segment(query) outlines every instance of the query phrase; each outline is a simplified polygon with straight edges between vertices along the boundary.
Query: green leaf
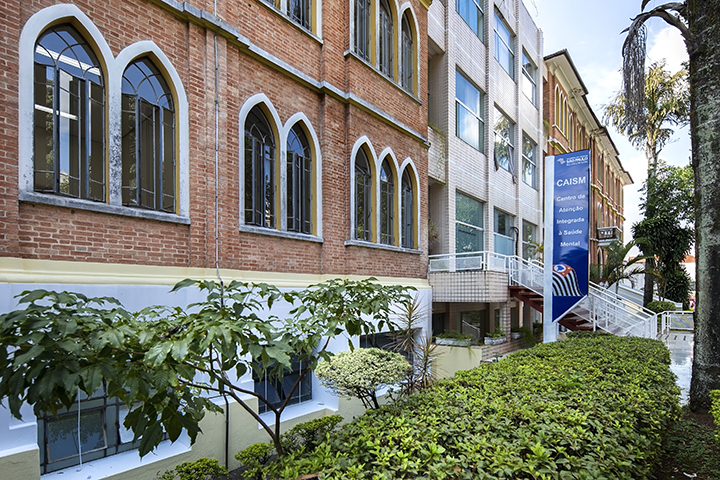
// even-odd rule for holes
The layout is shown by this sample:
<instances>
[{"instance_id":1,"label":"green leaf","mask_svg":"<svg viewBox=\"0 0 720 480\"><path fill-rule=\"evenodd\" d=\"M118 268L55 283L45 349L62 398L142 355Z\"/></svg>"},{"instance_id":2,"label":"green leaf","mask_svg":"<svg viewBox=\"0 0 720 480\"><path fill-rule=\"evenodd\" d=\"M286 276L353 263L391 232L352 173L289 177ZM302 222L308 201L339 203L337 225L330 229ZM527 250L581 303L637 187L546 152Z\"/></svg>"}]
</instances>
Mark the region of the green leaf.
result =
<instances>
[{"instance_id":1,"label":"green leaf","mask_svg":"<svg viewBox=\"0 0 720 480\"><path fill-rule=\"evenodd\" d=\"M138 449L140 457L143 457L149 453L162 441L163 435L163 429L161 424L157 423L151 423L144 431L142 435Z\"/></svg>"},{"instance_id":2,"label":"green leaf","mask_svg":"<svg viewBox=\"0 0 720 480\"><path fill-rule=\"evenodd\" d=\"M171 355L172 357L179 362L184 361L187 356L188 352L188 348L189 340L185 338L178 341L172 342Z\"/></svg>"},{"instance_id":3,"label":"green leaf","mask_svg":"<svg viewBox=\"0 0 720 480\"><path fill-rule=\"evenodd\" d=\"M145 362L151 366L151 367L155 367L163 363L171 349L172 349L173 343L169 341L164 341L155 345L146 353L145 358Z\"/></svg>"},{"instance_id":4,"label":"green leaf","mask_svg":"<svg viewBox=\"0 0 720 480\"><path fill-rule=\"evenodd\" d=\"M172 289L171 292L174 292L187 287L195 285L198 283L196 280L188 279L184 279L176 284Z\"/></svg>"}]
</instances>

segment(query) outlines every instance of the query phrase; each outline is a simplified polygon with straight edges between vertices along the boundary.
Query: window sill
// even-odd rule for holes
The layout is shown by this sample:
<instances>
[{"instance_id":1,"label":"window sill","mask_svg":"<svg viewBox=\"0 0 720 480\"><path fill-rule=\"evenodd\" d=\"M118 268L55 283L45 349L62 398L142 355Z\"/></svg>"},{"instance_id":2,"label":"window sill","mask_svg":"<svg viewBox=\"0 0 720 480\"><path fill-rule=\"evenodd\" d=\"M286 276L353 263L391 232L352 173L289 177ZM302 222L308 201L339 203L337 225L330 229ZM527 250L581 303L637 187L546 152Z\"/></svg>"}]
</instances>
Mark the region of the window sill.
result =
<instances>
[{"instance_id":1,"label":"window sill","mask_svg":"<svg viewBox=\"0 0 720 480\"><path fill-rule=\"evenodd\" d=\"M21 192L19 194L19 200L23 202L49 205L108 214L115 215L119 215L165 222L190 225L191 221L188 217L162 212L109 204L55 195L32 192Z\"/></svg>"},{"instance_id":2,"label":"window sill","mask_svg":"<svg viewBox=\"0 0 720 480\"><path fill-rule=\"evenodd\" d=\"M293 232L276 230L276 229L267 228L248 225L239 225L239 231L242 232L251 233L272 236L319 243L323 243L324 239L318 236Z\"/></svg>"},{"instance_id":3,"label":"window sill","mask_svg":"<svg viewBox=\"0 0 720 480\"><path fill-rule=\"evenodd\" d=\"M324 404L315 400L309 400L304 402L286 407L281 417L281 422L284 422L302 417L308 415L328 411L336 412L337 408L332 408L330 405ZM273 412L266 412L259 415L260 417L268 426L275 426L275 416ZM262 426L258 422L258 428L262 428Z\"/></svg>"},{"instance_id":4,"label":"window sill","mask_svg":"<svg viewBox=\"0 0 720 480\"><path fill-rule=\"evenodd\" d=\"M132 450L85 463L81 467L76 465L71 467L42 475L41 480L83 480L91 478L96 480L118 475L140 467L149 465L190 451L189 438L184 433L174 444L167 440L163 442L152 452L142 458L138 454L138 450Z\"/></svg>"},{"instance_id":5,"label":"window sill","mask_svg":"<svg viewBox=\"0 0 720 480\"><path fill-rule=\"evenodd\" d=\"M383 73L375 66L368 61L364 59L351 50L348 50L343 53L347 57L353 57L358 61L362 63L371 69L382 78L393 86L401 92L408 96L421 106L423 102L411 92L407 90L397 83L394 80Z\"/></svg>"},{"instance_id":6,"label":"window sill","mask_svg":"<svg viewBox=\"0 0 720 480\"><path fill-rule=\"evenodd\" d=\"M354 246L386 250L397 252L414 254L419 255L423 253L421 250L399 247L393 245L389 245L370 242L359 240L348 240L343 244L346 246Z\"/></svg>"}]
</instances>

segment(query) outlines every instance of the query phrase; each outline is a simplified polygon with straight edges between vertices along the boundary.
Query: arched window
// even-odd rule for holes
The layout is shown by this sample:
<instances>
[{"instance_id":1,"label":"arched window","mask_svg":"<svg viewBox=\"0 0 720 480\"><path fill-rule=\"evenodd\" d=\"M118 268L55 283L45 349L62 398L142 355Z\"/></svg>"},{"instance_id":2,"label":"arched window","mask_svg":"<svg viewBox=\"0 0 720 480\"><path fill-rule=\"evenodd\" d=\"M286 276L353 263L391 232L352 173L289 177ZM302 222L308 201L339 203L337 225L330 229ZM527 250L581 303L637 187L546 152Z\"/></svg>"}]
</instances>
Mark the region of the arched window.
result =
<instances>
[{"instance_id":1,"label":"arched window","mask_svg":"<svg viewBox=\"0 0 720 480\"><path fill-rule=\"evenodd\" d=\"M393 78L393 52L394 48L393 41L393 17L387 0L380 0L379 5L379 43L378 66L380 71L387 76Z\"/></svg>"},{"instance_id":2,"label":"arched window","mask_svg":"<svg viewBox=\"0 0 720 480\"><path fill-rule=\"evenodd\" d=\"M39 191L98 201L106 201L105 146L105 84L100 63L88 44L76 29L67 24L49 28L40 36L36 44L34 54L34 190Z\"/></svg>"},{"instance_id":3,"label":"arched window","mask_svg":"<svg viewBox=\"0 0 720 480\"><path fill-rule=\"evenodd\" d=\"M371 23L370 19L371 11L371 5L370 0L355 0L354 7L354 48L357 55L367 61L370 61L370 31Z\"/></svg>"},{"instance_id":4,"label":"arched window","mask_svg":"<svg viewBox=\"0 0 720 480\"><path fill-rule=\"evenodd\" d=\"M402 177L402 247L409 248L414 248L414 217L413 213L414 205L414 199L412 179L407 169L406 169Z\"/></svg>"},{"instance_id":5,"label":"arched window","mask_svg":"<svg viewBox=\"0 0 720 480\"><path fill-rule=\"evenodd\" d=\"M354 172L355 178L355 238L360 240L371 241L372 239L371 217L372 181L371 171L365 151L361 148L356 155Z\"/></svg>"},{"instance_id":6,"label":"arched window","mask_svg":"<svg viewBox=\"0 0 720 480\"><path fill-rule=\"evenodd\" d=\"M401 70L400 74L401 86L410 93L413 93L414 69L414 46L412 32L407 12L403 15L401 33Z\"/></svg>"},{"instance_id":7,"label":"arched window","mask_svg":"<svg viewBox=\"0 0 720 480\"><path fill-rule=\"evenodd\" d=\"M124 205L133 206L174 213L176 209L175 140L175 110L171 92L161 74L149 58L145 57L130 64L125 71L122 80L122 201Z\"/></svg>"},{"instance_id":8,"label":"arched window","mask_svg":"<svg viewBox=\"0 0 720 480\"><path fill-rule=\"evenodd\" d=\"M287 179L287 230L308 234L312 233L312 163L311 152L306 135L300 125L295 125L289 133L287 144L287 161L286 165Z\"/></svg>"},{"instance_id":9,"label":"arched window","mask_svg":"<svg viewBox=\"0 0 720 480\"><path fill-rule=\"evenodd\" d=\"M386 158L381 164L380 177L380 243L394 245L394 215L395 195L394 191L395 187L393 173L390 167L389 163Z\"/></svg>"},{"instance_id":10,"label":"arched window","mask_svg":"<svg viewBox=\"0 0 720 480\"><path fill-rule=\"evenodd\" d=\"M245 224L271 228L275 228L275 142L272 130L264 114L258 105L250 110L245 123L245 173L244 177L245 209Z\"/></svg>"}]
</instances>

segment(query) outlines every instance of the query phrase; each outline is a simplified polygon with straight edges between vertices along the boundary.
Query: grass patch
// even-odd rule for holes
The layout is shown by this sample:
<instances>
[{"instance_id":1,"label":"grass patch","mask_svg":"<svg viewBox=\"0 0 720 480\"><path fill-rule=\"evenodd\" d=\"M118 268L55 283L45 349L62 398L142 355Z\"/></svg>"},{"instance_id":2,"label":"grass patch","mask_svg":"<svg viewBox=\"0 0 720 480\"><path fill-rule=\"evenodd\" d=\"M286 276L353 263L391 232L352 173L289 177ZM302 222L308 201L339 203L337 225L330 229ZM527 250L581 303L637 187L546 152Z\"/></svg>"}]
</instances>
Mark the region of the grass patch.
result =
<instances>
[{"instance_id":1,"label":"grass patch","mask_svg":"<svg viewBox=\"0 0 720 480\"><path fill-rule=\"evenodd\" d=\"M665 480L695 478L695 480L720 480L720 448L714 438L714 424L711 414L695 414L685 407L679 421L669 429L668 436L661 458L661 462L656 472L655 480Z\"/></svg>"}]
</instances>

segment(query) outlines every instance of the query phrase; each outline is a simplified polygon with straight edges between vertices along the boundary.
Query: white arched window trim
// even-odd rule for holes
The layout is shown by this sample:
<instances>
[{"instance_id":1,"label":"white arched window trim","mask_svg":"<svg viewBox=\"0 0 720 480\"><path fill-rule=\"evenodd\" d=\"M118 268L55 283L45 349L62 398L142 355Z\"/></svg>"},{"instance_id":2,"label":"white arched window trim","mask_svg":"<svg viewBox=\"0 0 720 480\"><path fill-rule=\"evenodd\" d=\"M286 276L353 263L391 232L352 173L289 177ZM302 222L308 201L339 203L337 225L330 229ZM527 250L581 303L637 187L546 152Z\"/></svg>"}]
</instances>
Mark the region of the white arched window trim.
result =
<instances>
[{"instance_id":1,"label":"white arched window trim","mask_svg":"<svg viewBox=\"0 0 720 480\"><path fill-rule=\"evenodd\" d=\"M188 101L179 76L166 55L152 41L141 41L127 47L115 58L103 36L89 18L76 5L63 4L48 7L34 14L26 23L20 35L19 50L19 135L18 139L19 159L19 199L30 201L109 213L185 223L189 223L189 202ZM38 38L48 27L63 22L74 24L91 45L103 68L107 86L108 129L106 133L108 170L107 176L108 204L33 192L33 164L34 62L34 49ZM177 194L179 211L178 215L121 206L121 154L120 123L122 74L131 61L148 54L163 72L175 98L176 103L178 152L176 160L178 168L179 190Z\"/></svg>"},{"instance_id":2,"label":"white arched window trim","mask_svg":"<svg viewBox=\"0 0 720 480\"><path fill-rule=\"evenodd\" d=\"M239 112L239 198L239 230L318 241L322 241L322 159L319 139L311 123L303 112L294 113L283 126L278 113L266 94L260 93L252 96L245 101ZM313 213L316 224L316 235L309 235L301 233L287 231L286 205L287 197L287 174L285 168L279 168L280 174L276 184L279 190L280 208L276 215L280 229L274 229L245 225L245 211L244 207L245 191L244 187L245 183L245 136L244 132L246 119L250 111L256 106L261 105L275 137L276 149L276 162L282 162L287 156L287 139L290 131L299 121L304 127L313 155L315 182L316 187L313 194L316 198L316 207Z\"/></svg>"},{"instance_id":3,"label":"white arched window trim","mask_svg":"<svg viewBox=\"0 0 720 480\"><path fill-rule=\"evenodd\" d=\"M407 10L409 12L408 17L410 21L411 33L413 36L413 53L414 57L413 68L414 77L412 88L413 95L419 96L420 88L420 69L421 61L420 56L419 33L419 26L417 22L417 18L414 10L410 2L404 2L399 8L399 15L400 23ZM398 49L400 53L402 51L402 47L398 41ZM398 58L400 59L400 54L398 54ZM401 31L397 34L400 35Z\"/></svg>"},{"instance_id":4,"label":"white arched window trim","mask_svg":"<svg viewBox=\"0 0 720 480\"><path fill-rule=\"evenodd\" d=\"M372 188L375 193L377 190L377 183L378 179L377 166L377 156L375 150L367 136L361 136L355 143L351 151L350 164L351 179L350 180L350 212L351 216L349 238L354 240L354 233L356 229L356 225L355 212L356 208L355 201L355 163L357 154L360 149L365 147L368 160L372 164L376 171L374 174ZM379 219L372 225L375 229L373 233L377 235L379 224ZM376 216L377 210L377 205L374 205L375 211L372 216Z\"/></svg>"},{"instance_id":5,"label":"white arched window trim","mask_svg":"<svg viewBox=\"0 0 720 480\"><path fill-rule=\"evenodd\" d=\"M413 187L413 194L414 198L413 213L416 219L414 228L415 240L415 248L419 250L421 243L420 231L421 219L420 214L421 194L418 171L413 161L408 157L401 163L399 175L402 183L402 177L406 170L408 171ZM402 199L400 199L400 224L402 227L404 220L402 216L403 211L402 206Z\"/></svg>"}]
</instances>

